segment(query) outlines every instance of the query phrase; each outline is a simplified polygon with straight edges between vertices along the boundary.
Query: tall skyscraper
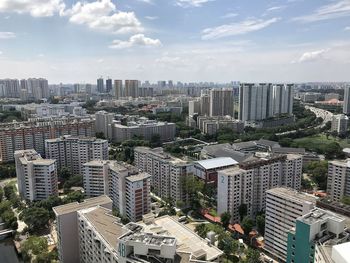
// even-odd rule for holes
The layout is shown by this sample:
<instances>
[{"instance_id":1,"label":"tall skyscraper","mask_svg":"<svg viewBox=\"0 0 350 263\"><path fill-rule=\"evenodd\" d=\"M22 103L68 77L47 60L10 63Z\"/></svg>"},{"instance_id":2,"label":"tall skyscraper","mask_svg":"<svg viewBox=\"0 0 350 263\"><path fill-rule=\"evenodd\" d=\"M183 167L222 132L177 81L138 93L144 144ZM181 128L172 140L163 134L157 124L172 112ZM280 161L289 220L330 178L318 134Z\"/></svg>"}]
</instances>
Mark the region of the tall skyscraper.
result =
<instances>
[{"instance_id":1,"label":"tall skyscraper","mask_svg":"<svg viewBox=\"0 0 350 263\"><path fill-rule=\"evenodd\" d=\"M123 86L123 81L121 80L115 80L114 83L115 95L116 99L120 99L120 98L124 97Z\"/></svg>"},{"instance_id":2,"label":"tall skyscraper","mask_svg":"<svg viewBox=\"0 0 350 263\"><path fill-rule=\"evenodd\" d=\"M125 80L125 96L127 97L138 98L138 91L139 81L137 80Z\"/></svg>"},{"instance_id":3,"label":"tall skyscraper","mask_svg":"<svg viewBox=\"0 0 350 263\"><path fill-rule=\"evenodd\" d=\"M108 78L106 81L106 93L110 93L111 92L113 88L112 79Z\"/></svg>"},{"instance_id":4,"label":"tall skyscraper","mask_svg":"<svg viewBox=\"0 0 350 263\"><path fill-rule=\"evenodd\" d=\"M44 200L53 195L58 195L58 187L57 170L56 161L51 159L44 159L34 150L22 150L14 152L14 155L16 167L16 171L18 184L18 190L21 198L27 200L33 201Z\"/></svg>"},{"instance_id":5,"label":"tall skyscraper","mask_svg":"<svg viewBox=\"0 0 350 263\"><path fill-rule=\"evenodd\" d=\"M316 197L290 189L284 188L275 188L270 190L266 191L266 204L265 237L265 245L264 249L273 255L285 262L287 257L288 231L295 226L297 218L310 212L315 207Z\"/></svg>"},{"instance_id":6,"label":"tall skyscraper","mask_svg":"<svg viewBox=\"0 0 350 263\"><path fill-rule=\"evenodd\" d=\"M233 89L213 89L211 90L210 91L210 116L227 116L225 115L233 116L234 112L234 104Z\"/></svg>"},{"instance_id":7,"label":"tall skyscraper","mask_svg":"<svg viewBox=\"0 0 350 263\"><path fill-rule=\"evenodd\" d=\"M101 78L97 79L97 92L99 93L103 93L105 92L104 85L104 80L101 76Z\"/></svg>"},{"instance_id":8,"label":"tall skyscraper","mask_svg":"<svg viewBox=\"0 0 350 263\"><path fill-rule=\"evenodd\" d=\"M344 88L344 97L343 112L344 114L349 115L350 113L350 86L348 86Z\"/></svg>"}]
</instances>

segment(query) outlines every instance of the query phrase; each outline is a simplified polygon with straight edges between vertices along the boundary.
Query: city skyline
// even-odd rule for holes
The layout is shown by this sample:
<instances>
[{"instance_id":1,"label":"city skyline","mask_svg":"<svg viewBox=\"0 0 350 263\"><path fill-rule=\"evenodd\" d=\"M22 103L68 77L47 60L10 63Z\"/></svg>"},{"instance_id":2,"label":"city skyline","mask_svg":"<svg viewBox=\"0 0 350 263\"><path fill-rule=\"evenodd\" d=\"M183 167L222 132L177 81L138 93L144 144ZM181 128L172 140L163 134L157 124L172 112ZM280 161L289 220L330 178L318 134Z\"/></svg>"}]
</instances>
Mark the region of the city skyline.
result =
<instances>
[{"instance_id":1,"label":"city skyline","mask_svg":"<svg viewBox=\"0 0 350 263\"><path fill-rule=\"evenodd\" d=\"M106 0L84 2L67 0L34 1L0 0L0 64L1 78L27 78L33 76L48 78L51 83L71 83L80 82L95 83L99 75L110 76L114 79L140 79L154 81L161 79L174 79L186 82L201 81L228 82L232 80L255 82L266 82L348 81L347 70L350 60L350 22L350 0L345 0L312 2L303 0L257 1L201 0L173 0L169 1L151 0L114 1Z\"/></svg>"}]
</instances>

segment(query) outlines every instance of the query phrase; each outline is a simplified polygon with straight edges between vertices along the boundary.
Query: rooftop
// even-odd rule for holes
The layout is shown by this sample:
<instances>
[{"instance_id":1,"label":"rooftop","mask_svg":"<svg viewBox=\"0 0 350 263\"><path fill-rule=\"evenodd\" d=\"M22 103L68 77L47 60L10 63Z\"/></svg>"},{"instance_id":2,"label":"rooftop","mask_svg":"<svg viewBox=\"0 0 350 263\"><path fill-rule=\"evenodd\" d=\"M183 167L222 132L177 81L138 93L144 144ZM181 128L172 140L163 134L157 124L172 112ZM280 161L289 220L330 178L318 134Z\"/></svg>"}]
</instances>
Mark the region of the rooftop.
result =
<instances>
[{"instance_id":1,"label":"rooftop","mask_svg":"<svg viewBox=\"0 0 350 263\"><path fill-rule=\"evenodd\" d=\"M314 224L314 223L323 221L327 219L332 219L330 220L335 221L341 223L345 221L345 219L333 213L319 208L316 208L312 210L307 214L301 217L300 220L308 224Z\"/></svg>"},{"instance_id":2,"label":"rooftop","mask_svg":"<svg viewBox=\"0 0 350 263\"><path fill-rule=\"evenodd\" d=\"M130 231L118 222L118 218L111 215L111 210L106 209L101 207L93 207L89 208L80 211L96 230L103 238L109 245L115 249L117 249L117 241L120 237L129 232Z\"/></svg>"},{"instance_id":3,"label":"rooftop","mask_svg":"<svg viewBox=\"0 0 350 263\"><path fill-rule=\"evenodd\" d=\"M271 193L270 194L282 196L288 199L292 199L296 201L301 202L301 201L315 203L317 198L314 196L306 193L300 192L290 188L281 187L279 188L274 188L266 191L267 194Z\"/></svg>"},{"instance_id":4,"label":"rooftop","mask_svg":"<svg viewBox=\"0 0 350 263\"><path fill-rule=\"evenodd\" d=\"M219 157L217 158L210 159L198 161L195 163L197 163L207 170L217 168L236 165L239 163L230 157Z\"/></svg>"},{"instance_id":5,"label":"rooftop","mask_svg":"<svg viewBox=\"0 0 350 263\"><path fill-rule=\"evenodd\" d=\"M132 175L127 177L126 180L133 182L135 182L143 180L151 177L152 176L147 173L137 173L139 174Z\"/></svg>"},{"instance_id":6,"label":"rooftop","mask_svg":"<svg viewBox=\"0 0 350 263\"><path fill-rule=\"evenodd\" d=\"M102 205L113 204L111 200L108 196L104 195L103 195L101 196L87 199L83 202L80 203L76 202L54 207L53 210L57 216L68 214L74 212L78 212L76 211L100 205Z\"/></svg>"},{"instance_id":7,"label":"rooftop","mask_svg":"<svg viewBox=\"0 0 350 263\"><path fill-rule=\"evenodd\" d=\"M154 225L144 225L146 231L158 231L162 231L154 226L160 226L164 230L171 236L175 237L177 241L177 252L186 252L191 253L195 255L201 251L201 254L204 250L206 254L206 260L209 261L213 260L221 256L223 253L221 250L214 246L209 246L206 241L196 234L191 230L173 218L169 216L162 216L164 217L155 218Z\"/></svg>"}]
</instances>

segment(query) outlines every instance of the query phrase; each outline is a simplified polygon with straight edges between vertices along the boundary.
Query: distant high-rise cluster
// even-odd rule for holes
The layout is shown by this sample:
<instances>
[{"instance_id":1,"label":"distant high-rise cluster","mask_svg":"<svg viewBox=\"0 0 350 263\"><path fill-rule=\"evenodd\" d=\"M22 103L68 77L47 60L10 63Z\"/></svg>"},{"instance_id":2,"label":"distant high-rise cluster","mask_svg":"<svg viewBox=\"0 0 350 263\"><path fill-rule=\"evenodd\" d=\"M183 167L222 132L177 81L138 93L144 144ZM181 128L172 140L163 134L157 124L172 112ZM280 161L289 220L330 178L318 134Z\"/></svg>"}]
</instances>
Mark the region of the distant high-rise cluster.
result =
<instances>
[{"instance_id":1,"label":"distant high-rise cluster","mask_svg":"<svg viewBox=\"0 0 350 263\"><path fill-rule=\"evenodd\" d=\"M293 111L293 92L294 84L273 84L267 83L253 84L247 83L245 84L241 84L239 94L239 119L242 121L251 121L262 120L270 118L280 114L287 114L291 115Z\"/></svg>"},{"instance_id":2,"label":"distant high-rise cluster","mask_svg":"<svg viewBox=\"0 0 350 263\"><path fill-rule=\"evenodd\" d=\"M0 97L9 98L19 98L24 101L29 100L40 100L44 98L49 98L51 94L50 93L48 82L46 79L40 78L32 78L28 79L23 79L19 81L18 79L0 79Z\"/></svg>"}]
</instances>

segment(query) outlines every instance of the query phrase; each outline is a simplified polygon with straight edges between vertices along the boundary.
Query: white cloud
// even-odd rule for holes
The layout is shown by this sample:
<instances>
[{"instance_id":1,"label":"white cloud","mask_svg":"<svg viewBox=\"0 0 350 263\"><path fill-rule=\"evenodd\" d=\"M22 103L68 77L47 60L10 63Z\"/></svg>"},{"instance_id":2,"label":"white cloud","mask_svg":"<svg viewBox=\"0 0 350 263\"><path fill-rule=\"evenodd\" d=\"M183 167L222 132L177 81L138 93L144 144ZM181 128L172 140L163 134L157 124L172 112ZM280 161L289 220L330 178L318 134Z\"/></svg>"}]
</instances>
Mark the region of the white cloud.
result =
<instances>
[{"instance_id":1,"label":"white cloud","mask_svg":"<svg viewBox=\"0 0 350 263\"><path fill-rule=\"evenodd\" d=\"M271 25L279 20L279 18L270 18L272 19L264 20L259 19L255 20L247 20L236 23L222 25L217 27L209 28L203 30L202 33L202 39L204 40L217 39L225 37L245 34L251 32L260 30Z\"/></svg>"},{"instance_id":2,"label":"white cloud","mask_svg":"<svg viewBox=\"0 0 350 263\"><path fill-rule=\"evenodd\" d=\"M311 62L319 60L324 58L324 54L328 52L330 50L326 49L322 49L320 50L319 50L308 52L303 53L299 59L298 60L299 63L307 62Z\"/></svg>"},{"instance_id":3,"label":"white cloud","mask_svg":"<svg viewBox=\"0 0 350 263\"><path fill-rule=\"evenodd\" d=\"M307 22L312 22L337 18L342 17L350 16L350 0L342 0L337 2L322 6L313 12L312 14L303 16L297 17L292 20L296 21Z\"/></svg>"},{"instance_id":4,"label":"white cloud","mask_svg":"<svg viewBox=\"0 0 350 263\"><path fill-rule=\"evenodd\" d=\"M265 11L269 12L281 10L286 8L286 6L274 6L269 8Z\"/></svg>"},{"instance_id":5,"label":"white cloud","mask_svg":"<svg viewBox=\"0 0 350 263\"><path fill-rule=\"evenodd\" d=\"M200 7L204 4L212 1L216 1L214 0L176 0L176 5L182 7L186 8L189 7Z\"/></svg>"},{"instance_id":6,"label":"white cloud","mask_svg":"<svg viewBox=\"0 0 350 263\"><path fill-rule=\"evenodd\" d=\"M344 28L344 31L350 31L350 26L348 26Z\"/></svg>"},{"instance_id":7,"label":"white cloud","mask_svg":"<svg viewBox=\"0 0 350 263\"><path fill-rule=\"evenodd\" d=\"M0 32L0 39L11 39L16 37L16 34L12 32Z\"/></svg>"},{"instance_id":8,"label":"white cloud","mask_svg":"<svg viewBox=\"0 0 350 263\"><path fill-rule=\"evenodd\" d=\"M0 51L0 55L4 54L2 53L4 52Z\"/></svg>"},{"instance_id":9,"label":"white cloud","mask_svg":"<svg viewBox=\"0 0 350 263\"><path fill-rule=\"evenodd\" d=\"M134 33L143 31L141 24L133 12L122 12L117 10L115 4L110 0L100 0L93 2L78 2L70 9L65 11L64 15L70 16L69 21L75 24L86 25L90 28L96 30L112 33Z\"/></svg>"},{"instance_id":10,"label":"white cloud","mask_svg":"<svg viewBox=\"0 0 350 263\"><path fill-rule=\"evenodd\" d=\"M151 20L156 20L160 17L156 16L145 16L146 19Z\"/></svg>"},{"instance_id":11,"label":"white cloud","mask_svg":"<svg viewBox=\"0 0 350 263\"><path fill-rule=\"evenodd\" d=\"M52 16L57 13L61 13L65 8L65 4L63 0L0 0L0 12L15 13L23 14L27 13L34 17L47 17Z\"/></svg>"},{"instance_id":12,"label":"white cloud","mask_svg":"<svg viewBox=\"0 0 350 263\"><path fill-rule=\"evenodd\" d=\"M139 0L137 1L142 2L148 4L154 5L154 1L152 0Z\"/></svg>"},{"instance_id":13,"label":"white cloud","mask_svg":"<svg viewBox=\"0 0 350 263\"><path fill-rule=\"evenodd\" d=\"M130 48L136 46L143 46L158 47L162 45L160 40L158 39L154 39L146 37L142 34L136 34L138 35L131 36L129 40L128 41L114 40L110 46L109 47L113 49L121 49Z\"/></svg>"},{"instance_id":14,"label":"white cloud","mask_svg":"<svg viewBox=\"0 0 350 263\"><path fill-rule=\"evenodd\" d=\"M236 13L228 13L224 15L223 14L222 18L232 18L238 16L238 14Z\"/></svg>"}]
</instances>

